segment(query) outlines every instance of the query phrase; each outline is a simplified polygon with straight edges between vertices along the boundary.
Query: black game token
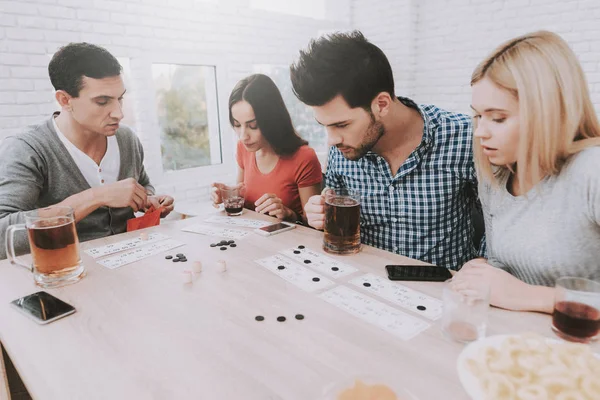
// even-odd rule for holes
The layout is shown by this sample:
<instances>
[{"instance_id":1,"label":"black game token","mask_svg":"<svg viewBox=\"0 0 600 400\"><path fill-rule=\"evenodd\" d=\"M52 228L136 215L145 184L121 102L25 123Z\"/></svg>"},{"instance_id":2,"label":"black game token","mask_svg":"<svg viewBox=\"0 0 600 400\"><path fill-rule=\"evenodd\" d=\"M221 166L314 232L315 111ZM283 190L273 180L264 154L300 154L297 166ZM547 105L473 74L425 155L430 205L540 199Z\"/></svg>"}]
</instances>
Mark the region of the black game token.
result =
<instances>
[{"instance_id":1,"label":"black game token","mask_svg":"<svg viewBox=\"0 0 600 400\"><path fill-rule=\"evenodd\" d=\"M172 259L172 262L178 262L181 260L179 258L176 258Z\"/></svg>"},{"instance_id":2,"label":"black game token","mask_svg":"<svg viewBox=\"0 0 600 400\"><path fill-rule=\"evenodd\" d=\"M166 258L168 260L173 258L173 256L169 255L165 256L165 260Z\"/></svg>"},{"instance_id":3,"label":"black game token","mask_svg":"<svg viewBox=\"0 0 600 400\"><path fill-rule=\"evenodd\" d=\"M224 240L220 241L218 244L219 246L223 246L228 244L228 242Z\"/></svg>"},{"instance_id":4,"label":"black game token","mask_svg":"<svg viewBox=\"0 0 600 400\"><path fill-rule=\"evenodd\" d=\"M302 320L304 319L304 315L300 314L296 314L298 315L295 315L295 318L298 320Z\"/></svg>"},{"instance_id":5,"label":"black game token","mask_svg":"<svg viewBox=\"0 0 600 400\"><path fill-rule=\"evenodd\" d=\"M179 253L175 255L179 258L181 258L185 257L185 255L181 253Z\"/></svg>"},{"instance_id":6,"label":"black game token","mask_svg":"<svg viewBox=\"0 0 600 400\"><path fill-rule=\"evenodd\" d=\"M302 253L298 250L294 250L293 253L295 254L299 254Z\"/></svg>"},{"instance_id":7,"label":"black game token","mask_svg":"<svg viewBox=\"0 0 600 400\"><path fill-rule=\"evenodd\" d=\"M321 278L315 277L311 279L315 282L319 282L321 280L319 279Z\"/></svg>"},{"instance_id":8,"label":"black game token","mask_svg":"<svg viewBox=\"0 0 600 400\"><path fill-rule=\"evenodd\" d=\"M277 321L282 322L286 321L286 318L283 316L279 316L278 318L277 316Z\"/></svg>"},{"instance_id":9,"label":"black game token","mask_svg":"<svg viewBox=\"0 0 600 400\"><path fill-rule=\"evenodd\" d=\"M421 311L425 311L426 309L426 307L421 305L417 306L416 308Z\"/></svg>"},{"instance_id":10,"label":"black game token","mask_svg":"<svg viewBox=\"0 0 600 400\"><path fill-rule=\"evenodd\" d=\"M337 267L332 267L331 270L334 271L339 271L339 268Z\"/></svg>"},{"instance_id":11,"label":"black game token","mask_svg":"<svg viewBox=\"0 0 600 400\"><path fill-rule=\"evenodd\" d=\"M277 268L280 270L286 269L285 268L285 266L281 265L280 264Z\"/></svg>"},{"instance_id":12,"label":"black game token","mask_svg":"<svg viewBox=\"0 0 600 400\"><path fill-rule=\"evenodd\" d=\"M304 261L305 264L310 264L311 262L311 260L307 260L309 259L305 260Z\"/></svg>"},{"instance_id":13,"label":"black game token","mask_svg":"<svg viewBox=\"0 0 600 400\"><path fill-rule=\"evenodd\" d=\"M216 247L220 245L217 243L213 243L209 245L211 246L209 247Z\"/></svg>"},{"instance_id":14,"label":"black game token","mask_svg":"<svg viewBox=\"0 0 600 400\"><path fill-rule=\"evenodd\" d=\"M229 246L233 248L237 246L235 243L230 244Z\"/></svg>"},{"instance_id":15,"label":"black game token","mask_svg":"<svg viewBox=\"0 0 600 400\"><path fill-rule=\"evenodd\" d=\"M236 243L232 240L230 240L226 242L228 243L226 244L230 245Z\"/></svg>"},{"instance_id":16,"label":"black game token","mask_svg":"<svg viewBox=\"0 0 600 400\"><path fill-rule=\"evenodd\" d=\"M264 317L259 315L260 316L256 316L255 319L257 321L264 321Z\"/></svg>"},{"instance_id":17,"label":"black game token","mask_svg":"<svg viewBox=\"0 0 600 400\"><path fill-rule=\"evenodd\" d=\"M225 246L221 247L220 246L220 250L227 250L227 247L223 247Z\"/></svg>"},{"instance_id":18,"label":"black game token","mask_svg":"<svg viewBox=\"0 0 600 400\"><path fill-rule=\"evenodd\" d=\"M187 262L187 258L180 258L179 261L182 262Z\"/></svg>"},{"instance_id":19,"label":"black game token","mask_svg":"<svg viewBox=\"0 0 600 400\"><path fill-rule=\"evenodd\" d=\"M300 245L296 247L299 249L303 249L306 247L304 245Z\"/></svg>"},{"instance_id":20,"label":"black game token","mask_svg":"<svg viewBox=\"0 0 600 400\"><path fill-rule=\"evenodd\" d=\"M365 282L364 281L363 286L368 287L372 286L371 285L369 282Z\"/></svg>"}]
</instances>

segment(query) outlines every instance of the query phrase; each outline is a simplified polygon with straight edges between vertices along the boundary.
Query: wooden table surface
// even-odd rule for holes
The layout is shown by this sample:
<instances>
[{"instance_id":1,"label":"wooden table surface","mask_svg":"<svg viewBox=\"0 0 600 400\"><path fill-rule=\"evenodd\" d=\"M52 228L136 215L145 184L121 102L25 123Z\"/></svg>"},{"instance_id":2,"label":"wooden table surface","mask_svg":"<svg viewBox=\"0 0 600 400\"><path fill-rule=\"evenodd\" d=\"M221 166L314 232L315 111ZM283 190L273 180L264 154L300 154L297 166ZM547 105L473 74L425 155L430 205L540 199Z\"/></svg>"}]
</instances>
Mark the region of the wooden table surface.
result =
<instances>
[{"instance_id":1,"label":"wooden table surface","mask_svg":"<svg viewBox=\"0 0 600 400\"><path fill-rule=\"evenodd\" d=\"M413 339L404 341L343 311L311 294L301 290L252 261L275 254L280 250L302 244L311 249L321 250L322 232L302 227L267 238L253 234L237 241L238 247L223 251L209 246L216 238L180 231L184 227L201 222L204 216L165 224L146 231L164 233L187 244L183 247L112 270L103 267L81 252L88 275L77 284L47 291L78 308L75 314L47 325L37 325L10 307L10 301L38 290L28 272L5 261L0 262L0 339L34 399L302 399L320 399L326 386L358 374L367 374L407 388L422 400L468 399L457 377L456 360L464 345L447 340L439 331L439 321ZM550 316L490 309L488 335L533 331L551 337ZM346 284L352 278L366 272L385 276L385 264L407 264L415 261L364 245L359 255L333 257L358 268L360 272L336 280L338 284ZM180 270L191 268L194 260L201 260L205 268L191 286L180 281ZM139 231L82 243L82 250L139 236ZM442 283L402 283L435 297L441 298ZM182 252L188 257L188 263L174 263L163 256ZM217 272L213 262L218 259L226 260L228 269L225 273ZM245 210L243 218L269 218ZM298 312L307 317L302 322L293 318ZM255 322L256 315L265 315L266 321ZM276 316L288 317L286 322L276 322Z\"/></svg>"}]
</instances>

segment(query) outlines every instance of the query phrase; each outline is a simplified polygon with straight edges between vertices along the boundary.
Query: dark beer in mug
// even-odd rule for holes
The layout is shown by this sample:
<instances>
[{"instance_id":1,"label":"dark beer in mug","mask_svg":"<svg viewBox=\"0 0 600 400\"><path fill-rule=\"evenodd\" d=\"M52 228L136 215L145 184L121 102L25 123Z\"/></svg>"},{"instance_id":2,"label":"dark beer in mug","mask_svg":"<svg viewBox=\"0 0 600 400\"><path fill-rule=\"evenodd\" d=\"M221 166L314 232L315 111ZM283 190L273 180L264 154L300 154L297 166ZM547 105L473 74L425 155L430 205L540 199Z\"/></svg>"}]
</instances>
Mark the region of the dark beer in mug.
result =
<instances>
[{"instance_id":1,"label":"dark beer in mug","mask_svg":"<svg viewBox=\"0 0 600 400\"><path fill-rule=\"evenodd\" d=\"M335 254L350 254L357 253L360 249L360 197L357 192L345 189L328 189L325 193L325 203L324 210L325 214L324 231L323 249L327 252Z\"/></svg>"}]
</instances>

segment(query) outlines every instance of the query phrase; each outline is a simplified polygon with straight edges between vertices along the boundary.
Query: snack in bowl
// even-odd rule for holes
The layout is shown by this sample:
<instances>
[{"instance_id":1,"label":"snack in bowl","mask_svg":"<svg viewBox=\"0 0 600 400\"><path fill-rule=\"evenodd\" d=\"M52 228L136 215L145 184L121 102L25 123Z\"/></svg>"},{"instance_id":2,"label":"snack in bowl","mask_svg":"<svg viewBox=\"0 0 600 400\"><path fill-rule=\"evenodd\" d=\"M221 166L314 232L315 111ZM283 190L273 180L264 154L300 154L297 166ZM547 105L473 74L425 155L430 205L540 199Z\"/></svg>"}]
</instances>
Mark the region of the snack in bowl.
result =
<instances>
[{"instance_id":1,"label":"snack in bowl","mask_svg":"<svg viewBox=\"0 0 600 400\"><path fill-rule=\"evenodd\" d=\"M387 386L382 384L377 384L369 385L358 379L354 382L354 386L344 390L337 396L337 400L399 400L393 390Z\"/></svg>"},{"instance_id":2,"label":"snack in bowl","mask_svg":"<svg viewBox=\"0 0 600 400\"><path fill-rule=\"evenodd\" d=\"M581 344L552 341L536 334L525 334L518 336L511 336L504 339L499 346L488 346L481 348L474 358L467 358L465 362L467 368L479 382L485 400L600 400L600 360L593 353L589 346Z\"/></svg>"}]
</instances>

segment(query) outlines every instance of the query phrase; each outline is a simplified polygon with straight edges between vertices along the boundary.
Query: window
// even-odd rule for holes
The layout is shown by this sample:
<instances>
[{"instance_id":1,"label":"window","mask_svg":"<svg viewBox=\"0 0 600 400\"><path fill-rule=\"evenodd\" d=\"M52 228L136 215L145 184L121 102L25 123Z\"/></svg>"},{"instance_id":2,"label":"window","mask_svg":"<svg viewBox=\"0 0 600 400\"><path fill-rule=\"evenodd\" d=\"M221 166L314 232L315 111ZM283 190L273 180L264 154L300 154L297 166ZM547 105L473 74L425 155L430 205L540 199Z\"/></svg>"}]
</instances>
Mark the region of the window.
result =
<instances>
[{"instance_id":1,"label":"window","mask_svg":"<svg viewBox=\"0 0 600 400\"><path fill-rule=\"evenodd\" d=\"M290 113L294 126L301 137L308 141L310 146L318 153L327 153L327 140L325 128L317 123L314 117L312 110L302 102L298 100L293 91L289 75L289 67L285 66L261 65L256 65L253 72L267 74L275 83L281 92L285 103Z\"/></svg>"},{"instance_id":2,"label":"window","mask_svg":"<svg viewBox=\"0 0 600 400\"><path fill-rule=\"evenodd\" d=\"M162 163L164 172L187 169L222 163L220 131L218 117L216 78L216 66L197 65L153 64L152 70L156 100L157 114L160 130Z\"/></svg>"}]
</instances>

